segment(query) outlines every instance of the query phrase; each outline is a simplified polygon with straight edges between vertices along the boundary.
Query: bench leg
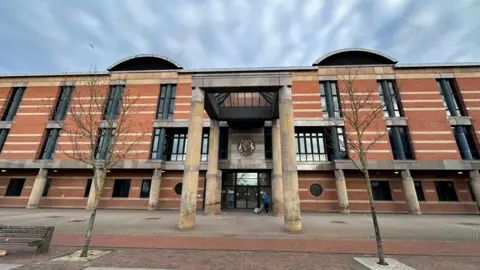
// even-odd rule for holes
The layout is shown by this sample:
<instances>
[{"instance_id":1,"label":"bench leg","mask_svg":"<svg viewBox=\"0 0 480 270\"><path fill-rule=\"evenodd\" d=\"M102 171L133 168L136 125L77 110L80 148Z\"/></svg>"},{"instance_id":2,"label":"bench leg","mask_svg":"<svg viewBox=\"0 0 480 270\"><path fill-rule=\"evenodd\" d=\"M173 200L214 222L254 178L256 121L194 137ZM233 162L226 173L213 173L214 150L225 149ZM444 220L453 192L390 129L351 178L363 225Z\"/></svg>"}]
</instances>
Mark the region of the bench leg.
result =
<instances>
[{"instance_id":1,"label":"bench leg","mask_svg":"<svg viewBox=\"0 0 480 270\"><path fill-rule=\"evenodd\" d=\"M50 243L46 243L42 244L38 246L37 247L37 251L36 249L35 255L41 254L42 253L46 253L48 252Z\"/></svg>"}]
</instances>

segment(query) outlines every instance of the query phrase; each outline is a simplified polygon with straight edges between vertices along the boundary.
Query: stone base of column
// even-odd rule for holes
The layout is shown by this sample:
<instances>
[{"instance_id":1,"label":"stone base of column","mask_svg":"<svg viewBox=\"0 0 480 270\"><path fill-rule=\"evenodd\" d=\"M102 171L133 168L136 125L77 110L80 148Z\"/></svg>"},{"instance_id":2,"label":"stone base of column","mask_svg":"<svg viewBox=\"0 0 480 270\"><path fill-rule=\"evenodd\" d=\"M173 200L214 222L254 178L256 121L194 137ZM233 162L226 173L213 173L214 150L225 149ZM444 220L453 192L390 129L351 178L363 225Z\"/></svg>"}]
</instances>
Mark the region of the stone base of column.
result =
<instances>
[{"instance_id":1,"label":"stone base of column","mask_svg":"<svg viewBox=\"0 0 480 270\"><path fill-rule=\"evenodd\" d=\"M416 215L421 215L421 211L416 192L413 179L410 174L410 171L406 170L405 170L401 172L402 180L403 187L407 204L408 208L409 214Z\"/></svg>"},{"instance_id":2,"label":"stone base of column","mask_svg":"<svg viewBox=\"0 0 480 270\"><path fill-rule=\"evenodd\" d=\"M206 189L207 187L206 194L205 203L205 207L204 211L205 215L212 216L217 215L221 213L220 208L221 210L221 201L217 199L218 185L218 174L214 174L210 175L207 172Z\"/></svg>"},{"instance_id":3,"label":"stone base of column","mask_svg":"<svg viewBox=\"0 0 480 270\"><path fill-rule=\"evenodd\" d=\"M38 208L40 200L42 196L45 185L46 184L48 171L45 169L40 169L37 176L36 176L33 187L32 187L28 202L26 208L29 209L34 209Z\"/></svg>"},{"instance_id":4,"label":"stone base of column","mask_svg":"<svg viewBox=\"0 0 480 270\"><path fill-rule=\"evenodd\" d=\"M469 172L470 178L470 184L472 191L475 196L476 201L477 205L479 208L480 210L480 174L478 170L474 170Z\"/></svg>"},{"instance_id":5,"label":"stone base of column","mask_svg":"<svg viewBox=\"0 0 480 270\"><path fill-rule=\"evenodd\" d=\"M154 173L152 177L150 191L149 197L148 208L146 208L150 211L154 211L157 210L158 203L160 190L161 184L161 178L162 170L160 169L155 169Z\"/></svg>"},{"instance_id":6,"label":"stone base of column","mask_svg":"<svg viewBox=\"0 0 480 270\"><path fill-rule=\"evenodd\" d=\"M287 171L283 170L284 183L288 183L287 185L283 184L284 192L284 231L290 233L303 233L303 228L301 219L299 198L298 189L297 182L298 184L298 177L296 171Z\"/></svg>"},{"instance_id":7,"label":"stone base of column","mask_svg":"<svg viewBox=\"0 0 480 270\"><path fill-rule=\"evenodd\" d=\"M335 173L335 178L336 189L338 201L339 208L339 212L343 214L348 214L350 213L349 206L348 194L344 175L343 170L336 170Z\"/></svg>"}]
</instances>

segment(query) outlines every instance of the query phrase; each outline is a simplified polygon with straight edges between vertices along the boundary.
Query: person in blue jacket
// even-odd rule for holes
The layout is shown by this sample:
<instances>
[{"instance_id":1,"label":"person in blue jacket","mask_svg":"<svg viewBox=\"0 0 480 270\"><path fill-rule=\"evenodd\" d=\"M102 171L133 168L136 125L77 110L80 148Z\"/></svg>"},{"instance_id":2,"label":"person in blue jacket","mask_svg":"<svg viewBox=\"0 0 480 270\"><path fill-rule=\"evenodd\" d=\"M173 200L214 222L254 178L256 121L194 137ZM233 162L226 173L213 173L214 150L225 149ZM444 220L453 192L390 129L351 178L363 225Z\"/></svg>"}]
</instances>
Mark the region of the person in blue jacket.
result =
<instances>
[{"instance_id":1,"label":"person in blue jacket","mask_svg":"<svg viewBox=\"0 0 480 270\"><path fill-rule=\"evenodd\" d=\"M268 214L269 208L269 198L267 194L268 193L264 193L263 197L263 201L265 209L265 213Z\"/></svg>"}]
</instances>

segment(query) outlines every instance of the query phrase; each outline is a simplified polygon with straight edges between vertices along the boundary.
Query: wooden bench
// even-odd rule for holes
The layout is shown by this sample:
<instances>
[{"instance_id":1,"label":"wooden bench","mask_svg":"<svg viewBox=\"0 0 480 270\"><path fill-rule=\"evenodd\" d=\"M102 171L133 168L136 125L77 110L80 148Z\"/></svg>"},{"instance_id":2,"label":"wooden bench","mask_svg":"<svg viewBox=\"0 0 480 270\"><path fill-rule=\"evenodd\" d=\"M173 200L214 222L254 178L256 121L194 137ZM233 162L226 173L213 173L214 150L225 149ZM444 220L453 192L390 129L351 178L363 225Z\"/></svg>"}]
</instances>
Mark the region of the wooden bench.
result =
<instances>
[{"instance_id":1,"label":"wooden bench","mask_svg":"<svg viewBox=\"0 0 480 270\"><path fill-rule=\"evenodd\" d=\"M0 225L0 244L17 244L28 243L30 247L37 246L36 254L48 252L51 241L53 236L55 226L20 226Z\"/></svg>"}]
</instances>

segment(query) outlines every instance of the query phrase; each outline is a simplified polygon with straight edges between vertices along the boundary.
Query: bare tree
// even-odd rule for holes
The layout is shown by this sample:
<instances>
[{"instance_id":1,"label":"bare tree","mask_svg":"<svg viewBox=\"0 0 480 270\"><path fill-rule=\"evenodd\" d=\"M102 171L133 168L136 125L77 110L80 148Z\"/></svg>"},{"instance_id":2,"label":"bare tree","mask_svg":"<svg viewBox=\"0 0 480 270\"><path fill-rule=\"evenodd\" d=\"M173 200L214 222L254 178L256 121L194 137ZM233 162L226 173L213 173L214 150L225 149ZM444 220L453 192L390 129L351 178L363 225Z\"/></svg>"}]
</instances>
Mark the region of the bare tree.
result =
<instances>
[{"instance_id":1,"label":"bare tree","mask_svg":"<svg viewBox=\"0 0 480 270\"><path fill-rule=\"evenodd\" d=\"M83 248L80 257L87 257L90 242L90 238L105 180L107 173L121 161L127 159L134 159L140 151L137 150L140 141L145 137L148 123L144 122L137 116L142 105L138 103L140 96L133 96L126 85L115 85L109 86L109 76L99 74L94 70L75 79L75 86L71 92L70 100L66 117L54 117L58 126L62 128L57 151L69 158L85 164L92 169L94 176L92 182L95 192ZM68 75L65 82L67 85Z\"/></svg>"},{"instance_id":2,"label":"bare tree","mask_svg":"<svg viewBox=\"0 0 480 270\"><path fill-rule=\"evenodd\" d=\"M368 162L368 152L374 148L388 133L385 123L382 116L386 107L387 103L395 102L397 98L395 94L386 99L385 95L380 99L376 98L379 92L375 86L368 89L358 89L358 81L356 81L358 74L358 68L347 68L347 74L343 76L339 79L339 84L340 102L343 115L343 119L346 131L344 140L340 140L340 144L349 152L349 157L352 162L363 174L365 181L374 228L379 261L379 265L388 265L385 261L379 225L377 219L374 199L373 199Z\"/></svg>"}]
</instances>

